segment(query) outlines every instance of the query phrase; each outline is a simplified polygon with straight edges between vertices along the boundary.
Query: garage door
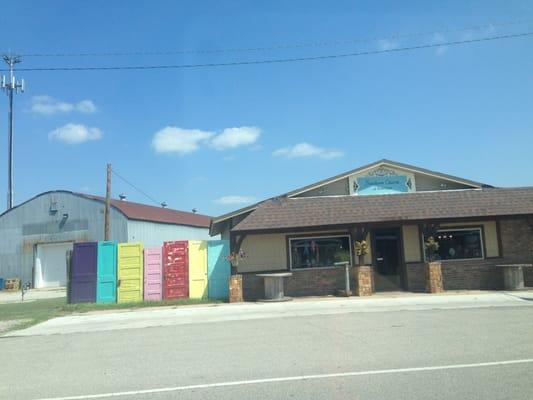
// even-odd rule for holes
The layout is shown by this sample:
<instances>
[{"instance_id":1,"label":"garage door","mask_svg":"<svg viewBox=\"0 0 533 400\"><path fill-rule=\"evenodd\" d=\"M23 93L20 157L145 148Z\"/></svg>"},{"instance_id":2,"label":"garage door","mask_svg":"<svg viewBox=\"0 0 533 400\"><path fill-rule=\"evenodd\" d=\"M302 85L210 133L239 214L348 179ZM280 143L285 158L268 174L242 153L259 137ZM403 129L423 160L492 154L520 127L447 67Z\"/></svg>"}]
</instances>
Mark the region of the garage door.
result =
<instances>
[{"instance_id":1,"label":"garage door","mask_svg":"<svg viewBox=\"0 0 533 400\"><path fill-rule=\"evenodd\" d=\"M73 246L71 242L66 243L59 243L41 244L37 245L34 276L34 287L38 288L55 287L59 287L66 286L67 281L66 268L66 252L72 250Z\"/></svg>"}]
</instances>

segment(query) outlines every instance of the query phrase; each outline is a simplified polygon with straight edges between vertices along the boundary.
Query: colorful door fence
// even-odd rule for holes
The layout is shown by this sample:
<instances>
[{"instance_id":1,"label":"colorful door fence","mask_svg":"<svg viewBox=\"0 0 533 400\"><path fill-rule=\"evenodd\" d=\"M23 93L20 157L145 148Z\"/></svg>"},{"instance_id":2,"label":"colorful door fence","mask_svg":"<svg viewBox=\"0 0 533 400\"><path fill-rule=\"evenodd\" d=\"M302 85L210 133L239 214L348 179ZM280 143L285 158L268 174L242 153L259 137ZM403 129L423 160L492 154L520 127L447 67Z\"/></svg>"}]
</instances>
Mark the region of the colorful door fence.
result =
<instances>
[{"instance_id":1,"label":"colorful door fence","mask_svg":"<svg viewBox=\"0 0 533 400\"><path fill-rule=\"evenodd\" d=\"M118 247L117 272L118 272L117 299L118 303L142 301L143 297L143 243L120 243Z\"/></svg>"},{"instance_id":2,"label":"colorful door fence","mask_svg":"<svg viewBox=\"0 0 533 400\"><path fill-rule=\"evenodd\" d=\"M87 242L85 243L75 243L73 247L70 276L70 303L96 302L97 260L97 242Z\"/></svg>"},{"instance_id":3,"label":"colorful door fence","mask_svg":"<svg viewBox=\"0 0 533 400\"><path fill-rule=\"evenodd\" d=\"M162 250L159 246L155 248L146 248L144 251L144 300L153 300L157 301L162 299Z\"/></svg>"},{"instance_id":4,"label":"colorful door fence","mask_svg":"<svg viewBox=\"0 0 533 400\"><path fill-rule=\"evenodd\" d=\"M189 297L189 266L188 243L187 241L171 241L163 243L163 297L166 299L170 299L185 298Z\"/></svg>"},{"instance_id":5,"label":"colorful door fence","mask_svg":"<svg viewBox=\"0 0 533 400\"><path fill-rule=\"evenodd\" d=\"M116 302L117 269L117 243L113 241L103 241L98 242L97 261L97 288L96 303L112 303Z\"/></svg>"},{"instance_id":6,"label":"colorful door fence","mask_svg":"<svg viewBox=\"0 0 533 400\"><path fill-rule=\"evenodd\" d=\"M207 257L207 241L189 241L189 297L192 299L202 299L207 298L208 294Z\"/></svg>"},{"instance_id":7,"label":"colorful door fence","mask_svg":"<svg viewBox=\"0 0 533 400\"><path fill-rule=\"evenodd\" d=\"M215 240L207 242L208 266L208 297L212 299L229 299L229 280L231 272L231 266L227 258L229 255L229 241L225 240Z\"/></svg>"}]
</instances>

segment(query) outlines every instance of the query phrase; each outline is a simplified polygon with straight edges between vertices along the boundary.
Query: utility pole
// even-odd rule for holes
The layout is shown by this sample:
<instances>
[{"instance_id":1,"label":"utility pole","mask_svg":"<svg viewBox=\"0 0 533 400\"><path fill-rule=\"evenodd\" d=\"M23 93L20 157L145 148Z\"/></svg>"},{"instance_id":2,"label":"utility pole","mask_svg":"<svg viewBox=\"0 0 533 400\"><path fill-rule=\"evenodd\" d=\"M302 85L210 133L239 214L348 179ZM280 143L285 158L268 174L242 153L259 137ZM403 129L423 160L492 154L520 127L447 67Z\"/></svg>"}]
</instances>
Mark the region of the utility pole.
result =
<instances>
[{"instance_id":1,"label":"utility pole","mask_svg":"<svg viewBox=\"0 0 533 400\"><path fill-rule=\"evenodd\" d=\"M24 92L24 80L17 82L13 72L15 64L22 62L19 56L4 55L3 59L9 67L10 72L9 81L6 82L6 75L2 76L1 87L3 91L7 94L9 100L8 121L8 182L7 205L8 210L13 207L13 193L14 195L13 186L13 94L15 93Z\"/></svg>"},{"instance_id":2,"label":"utility pole","mask_svg":"<svg viewBox=\"0 0 533 400\"><path fill-rule=\"evenodd\" d=\"M105 210L104 233L104 240L110 240L110 211L111 189L111 185L112 165L107 163L107 168L106 189Z\"/></svg>"}]
</instances>

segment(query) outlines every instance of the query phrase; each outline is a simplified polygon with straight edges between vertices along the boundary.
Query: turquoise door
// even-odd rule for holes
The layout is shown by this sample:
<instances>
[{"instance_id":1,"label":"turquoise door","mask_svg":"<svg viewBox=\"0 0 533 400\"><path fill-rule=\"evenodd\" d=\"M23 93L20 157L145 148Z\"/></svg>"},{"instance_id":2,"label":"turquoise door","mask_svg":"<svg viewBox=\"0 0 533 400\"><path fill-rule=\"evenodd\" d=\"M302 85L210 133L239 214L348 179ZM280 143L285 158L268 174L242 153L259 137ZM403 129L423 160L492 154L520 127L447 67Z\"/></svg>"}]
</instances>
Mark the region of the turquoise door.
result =
<instances>
[{"instance_id":1,"label":"turquoise door","mask_svg":"<svg viewBox=\"0 0 533 400\"><path fill-rule=\"evenodd\" d=\"M222 299L227 300L229 297L229 282L231 267L227 257L229 254L229 241L225 240L214 240L208 242L208 297L212 299Z\"/></svg>"},{"instance_id":2,"label":"turquoise door","mask_svg":"<svg viewBox=\"0 0 533 400\"><path fill-rule=\"evenodd\" d=\"M117 243L113 241L102 241L98 243L97 266L97 294L96 299L97 303L112 303L116 302L117 270Z\"/></svg>"}]
</instances>

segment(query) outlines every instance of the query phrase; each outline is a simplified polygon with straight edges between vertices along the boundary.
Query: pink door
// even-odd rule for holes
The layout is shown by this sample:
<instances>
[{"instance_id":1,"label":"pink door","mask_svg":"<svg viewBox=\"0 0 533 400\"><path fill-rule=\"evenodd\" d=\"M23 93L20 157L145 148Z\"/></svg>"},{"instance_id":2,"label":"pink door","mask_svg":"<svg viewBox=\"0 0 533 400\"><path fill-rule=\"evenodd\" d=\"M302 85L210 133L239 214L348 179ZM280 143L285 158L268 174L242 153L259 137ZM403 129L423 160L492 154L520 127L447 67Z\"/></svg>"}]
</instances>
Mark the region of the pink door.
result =
<instances>
[{"instance_id":1,"label":"pink door","mask_svg":"<svg viewBox=\"0 0 533 400\"><path fill-rule=\"evenodd\" d=\"M162 249L158 247L156 248L146 248L144 251L144 300L162 300Z\"/></svg>"}]
</instances>

